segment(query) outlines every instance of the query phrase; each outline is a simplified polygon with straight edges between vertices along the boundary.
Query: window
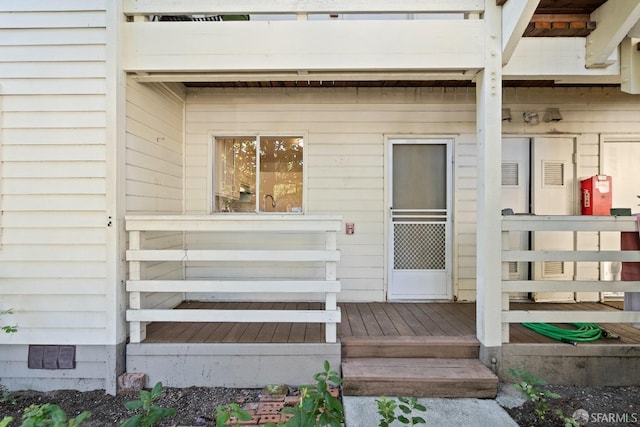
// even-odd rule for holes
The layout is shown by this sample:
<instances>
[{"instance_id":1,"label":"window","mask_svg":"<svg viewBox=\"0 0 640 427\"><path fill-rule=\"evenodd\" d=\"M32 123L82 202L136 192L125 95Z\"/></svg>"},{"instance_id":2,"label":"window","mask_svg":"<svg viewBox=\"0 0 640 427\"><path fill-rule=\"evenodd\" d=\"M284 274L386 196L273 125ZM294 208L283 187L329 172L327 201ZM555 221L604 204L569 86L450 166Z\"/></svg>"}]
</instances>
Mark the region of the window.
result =
<instances>
[{"instance_id":1,"label":"window","mask_svg":"<svg viewBox=\"0 0 640 427\"><path fill-rule=\"evenodd\" d=\"M213 212L284 212L301 213L303 196L303 151L304 141L302 136L226 136L214 137L213 150Z\"/></svg>"}]
</instances>

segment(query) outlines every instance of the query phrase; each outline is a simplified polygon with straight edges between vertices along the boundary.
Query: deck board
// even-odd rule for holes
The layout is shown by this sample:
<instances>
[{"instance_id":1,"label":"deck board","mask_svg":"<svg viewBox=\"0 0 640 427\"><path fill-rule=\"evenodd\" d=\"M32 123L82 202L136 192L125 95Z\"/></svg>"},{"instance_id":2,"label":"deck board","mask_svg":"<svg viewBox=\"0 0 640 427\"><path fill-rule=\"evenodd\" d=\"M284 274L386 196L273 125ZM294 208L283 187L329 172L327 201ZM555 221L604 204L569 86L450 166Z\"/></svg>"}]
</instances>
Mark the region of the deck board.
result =
<instances>
[{"instance_id":1,"label":"deck board","mask_svg":"<svg viewBox=\"0 0 640 427\"><path fill-rule=\"evenodd\" d=\"M342 314L342 323L338 325L338 337L377 336L456 336L475 335L475 304L471 303L340 303ZM192 343L240 342L255 343L284 343L303 342L308 343L324 341L324 324L286 323L236 323L214 322L209 323L175 322L156 322L148 325L146 342L153 343L181 342ZM185 302L177 308L202 309L206 308L223 309L321 309L322 303L283 303L267 302L249 303L205 302ZM616 308L598 303L547 303L511 302L511 309L519 310L616 310ZM627 324L601 324L602 327L620 336L620 340L599 339L598 344L640 344L640 329ZM558 343L556 341L541 335L519 324L511 324L510 329L510 343Z\"/></svg>"}]
</instances>

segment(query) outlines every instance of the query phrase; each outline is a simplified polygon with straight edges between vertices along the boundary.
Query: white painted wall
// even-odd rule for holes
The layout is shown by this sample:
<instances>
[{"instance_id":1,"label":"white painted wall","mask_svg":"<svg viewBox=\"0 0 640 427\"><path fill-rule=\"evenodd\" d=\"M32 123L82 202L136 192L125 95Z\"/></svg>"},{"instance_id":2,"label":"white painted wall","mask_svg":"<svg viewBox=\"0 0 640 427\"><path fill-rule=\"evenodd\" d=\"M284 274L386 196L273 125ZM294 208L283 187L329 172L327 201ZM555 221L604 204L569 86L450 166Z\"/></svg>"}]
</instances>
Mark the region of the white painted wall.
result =
<instances>
[{"instance_id":1,"label":"white painted wall","mask_svg":"<svg viewBox=\"0 0 640 427\"><path fill-rule=\"evenodd\" d=\"M126 206L128 215L143 214L181 214L183 210L184 159L184 86L176 84L163 84L157 83L139 84L130 77L127 79L126 128L126 153L125 157L126 183ZM142 277L148 279L183 279L182 263L142 263ZM183 240L182 233L149 233L142 247L149 249L163 249L181 247ZM145 295L144 308L163 308L175 306L182 301L182 294L157 293Z\"/></svg>"},{"instance_id":2,"label":"white painted wall","mask_svg":"<svg viewBox=\"0 0 640 427\"><path fill-rule=\"evenodd\" d=\"M252 132L277 133L305 132L306 170L308 180L306 213L342 215L345 222L354 222L356 233L351 236L338 234L338 247L343 251L337 274L343 286L341 301L358 301L383 300L385 296L385 268L384 139L385 135L406 136L455 135L454 253L454 294L458 300L475 300L476 254L475 250L476 202L475 90L471 88L360 88L303 89L265 88L261 89L190 89L186 98L186 213L208 214L209 140L212 134ZM504 105L511 108L513 121L503 123L505 135L534 136L540 134L568 133L576 136L578 143L578 179L592 175L597 165L598 133L638 133L640 126L636 119L640 110L640 98L622 94L615 88L520 88L504 90ZM522 121L523 111L536 110L542 116L546 107L559 107L565 120L531 126ZM201 277L211 273L226 276L238 274L234 269L211 270L199 268L193 276ZM597 276L597 263L579 270L582 278ZM597 245L597 234L579 237L578 245ZM581 295L580 299L591 299L595 295Z\"/></svg>"},{"instance_id":3,"label":"white painted wall","mask_svg":"<svg viewBox=\"0 0 640 427\"><path fill-rule=\"evenodd\" d=\"M0 35L1 157L3 162L0 179L2 211L0 259L0 309L13 308L15 314L3 317L2 322L18 325L18 334L0 334L0 377L8 388L107 388L108 367L115 369L107 348L117 345L109 331L115 328L107 323L109 306L107 204L107 65L106 0L39 2L15 0L0 3ZM73 370L27 370L27 344L77 344L77 368Z\"/></svg>"}]
</instances>

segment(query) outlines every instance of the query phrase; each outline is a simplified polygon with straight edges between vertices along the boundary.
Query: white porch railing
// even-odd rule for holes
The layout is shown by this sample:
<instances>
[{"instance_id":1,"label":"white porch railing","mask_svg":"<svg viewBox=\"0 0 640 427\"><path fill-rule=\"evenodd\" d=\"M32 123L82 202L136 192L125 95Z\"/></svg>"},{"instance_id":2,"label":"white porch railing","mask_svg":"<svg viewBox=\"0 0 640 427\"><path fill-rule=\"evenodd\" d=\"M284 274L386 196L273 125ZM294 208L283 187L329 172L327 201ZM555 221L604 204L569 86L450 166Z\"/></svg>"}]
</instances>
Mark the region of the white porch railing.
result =
<instances>
[{"instance_id":1,"label":"white porch railing","mask_svg":"<svg viewBox=\"0 0 640 427\"><path fill-rule=\"evenodd\" d=\"M336 326L342 317L336 300L341 286L336 277L336 269L340 256L336 242L336 232L341 229L341 217L297 215L216 215L212 216L131 216L126 218L126 229L129 234L129 248L125 254L129 265L129 279L126 284L126 289L129 294L129 308L125 314L130 326L130 342L139 343L146 338L146 322L268 322L325 323L325 342L336 343ZM324 263L325 267L324 279L296 280L234 280L213 278L204 280L147 280L141 276L141 264L147 262L162 262L193 261L219 262ZM263 233L294 232L306 235L325 233L325 249L254 250L234 249L143 249L144 233L149 231L186 232ZM249 301L252 294L269 293L324 293L324 310L255 310L183 309L177 310L144 308L144 293L170 293L196 292L246 294Z\"/></svg>"},{"instance_id":2,"label":"white porch railing","mask_svg":"<svg viewBox=\"0 0 640 427\"><path fill-rule=\"evenodd\" d=\"M639 232L636 217L579 216L503 216L502 223L502 263L503 267L502 294L502 336L505 343L509 341L509 324L528 322L563 323L640 323L640 311L615 311L509 310L509 294L514 292L640 292L640 281L563 280L509 280L509 262L535 262L554 261L577 262L640 262L640 251L610 251L588 250L561 251L547 250L509 250L509 232L537 231L602 232Z\"/></svg>"}]
</instances>

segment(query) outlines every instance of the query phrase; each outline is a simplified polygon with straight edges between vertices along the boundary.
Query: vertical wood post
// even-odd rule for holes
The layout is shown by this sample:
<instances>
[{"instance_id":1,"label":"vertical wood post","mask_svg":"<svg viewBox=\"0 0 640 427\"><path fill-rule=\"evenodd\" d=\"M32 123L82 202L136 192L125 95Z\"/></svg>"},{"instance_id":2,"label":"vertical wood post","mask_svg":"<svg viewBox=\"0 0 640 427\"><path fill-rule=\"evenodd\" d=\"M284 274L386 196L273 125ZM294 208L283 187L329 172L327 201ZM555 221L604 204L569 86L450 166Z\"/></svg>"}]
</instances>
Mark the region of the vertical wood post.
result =
<instances>
[{"instance_id":1,"label":"vertical wood post","mask_svg":"<svg viewBox=\"0 0 640 427\"><path fill-rule=\"evenodd\" d=\"M502 301L501 308L500 312L509 311L510 298L510 294L502 291L502 282L501 285ZM510 330L510 324L507 322L502 322L502 343L508 343L510 338L509 336ZM510 234L509 231L502 231L502 251L510 250L509 239ZM509 262L502 261L502 280L509 280L510 277L509 272Z\"/></svg>"},{"instance_id":2,"label":"vertical wood post","mask_svg":"<svg viewBox=\"0 0 640 427\"><path fill-rule=\"evenodd\" d=\"M145 323L137 321L132 321L130 324L130 343L141 343L146 337L146 327ZM141 262L137 261L129 261L129 280L134 281L141 280ZM142 307L142 296L140 292L135 291L129 293L129 310L140 310ZM129 246L130 250L141 250L141 231L129 231Z\"/></svg>"},{"instance_id":3,"label":"vertical wood post","mask_svg":"<svg viewBox=\"0 0 640 427\"><path fill-rule=\"evenodd\" d=\"M478 74L476 91L477 99L477 163L478 167L477 178L478 191L477 232L477 336L484 348L501 347L501 333L502 329L501 310L495 309L502 306L501 279L501 152L502 124L501 120L502 102L502 37L501 8L491 1L485 2L484 69Z\"/></svg>"},{"instance_id":4,"label":"vertical wood post","mask_svg":"<svg viewBox=\"0 0 640 427\"><path fill-rule=\"evenodd\" d=\"M327 323L325 326L325 341L329 343L335 343L337 340L337 323ZM333 261L325 263L325 280L330 281L336 280L337 272L337 263ZM337 308L337 295L333 292L325 292L325 310L330 311L335 311ZM336 231L326 231L326 239L325 248L328 250L337 250L337 236Z\"/></svg>"}]
</instances>

